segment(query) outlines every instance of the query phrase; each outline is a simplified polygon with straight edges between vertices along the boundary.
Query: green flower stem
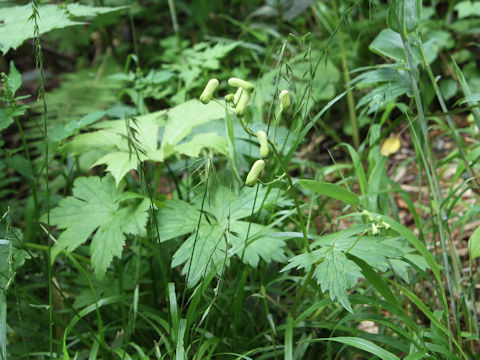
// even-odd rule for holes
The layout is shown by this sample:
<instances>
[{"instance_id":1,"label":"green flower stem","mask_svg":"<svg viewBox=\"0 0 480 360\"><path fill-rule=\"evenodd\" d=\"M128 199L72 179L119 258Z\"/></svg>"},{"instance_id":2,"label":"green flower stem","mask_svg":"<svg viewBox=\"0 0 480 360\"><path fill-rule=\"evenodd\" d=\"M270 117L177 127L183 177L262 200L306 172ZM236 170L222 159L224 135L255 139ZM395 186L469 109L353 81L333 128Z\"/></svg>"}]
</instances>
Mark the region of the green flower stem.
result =
<instances>
[{"instance_id":1,"label":"green flower stem","mask_svg":"<svg viewBox=\"0 0 480 360\"><path fill-rule=\"evenodd\" d=\"M314 264L308 273L302 286L298 292L295 298L294 305L293 303L291 314L294 315L297 307L306 290L306 289L312 278L316 267L316 264Z\"/></svg>"},{"instance_id":2,"label":"green flower stem","mask_svg":"<svg viewBox=\"0 0 480 360\"><path fill-rule=\"evenodd\" d=\"M297 194L292 180L289 174L288 175L288 170L277 150L274 143L268 138L268 143L272 149L273 153L284 173L285 174L281 176L285 176L289 185L294 202L296 207L298 220L300 224L304 241L304 247L308 252L312 252L310 247L306 229L303 219L302 213L300 207ZM248 127L244 121L241 117L239 117L241 125L247 134L254 137L256 136Z\"/></svg>"},{"instance_id":3,"label":"green flower stem","mask_svg":"<svg viewBox=\"0 0 480 360\"><path fill-rule=\"evenodd\" d=\"M309 242L307 234L307 230L304 222L302 213L299 202L297 193L294 186L292 179L288 172L288 170L276 148L275 144L269 139L267 139L269 145L273 153L284 173L281 177L286 177L295 205L298 219L302 232L304 243L304 248L309 254L312 251ZM291 314L292 316L296 313L296 308L303 296L312 278L315 268L315 264L310 270L302 285L300 289L297 293L296 298L294 304L291 309ZM254 137L256 136L248 127L242 117L239 117L240 122L245 132L249 135Z\"/></svg>"},{"instance_id":4,"label":"green flower stem","mask_svg":"<svg viewBox=\"0 0 480 360\"><path fill-rule=\"evenodd\" d=\"M34 52L36 57L35 61L40 73L40 87L38 91L38 100L42 100L43 110L42 118L43 122L43 139L45 147L44 164L45 170L46 192L46 219L47 226L46 230L47 235L46 239L47 245L47 256L46 260L48 281L48 297L49 339L49 352L50 358L53 358L53 352L54 336L53 332L54 328L53 299L53 289L51 255L51 245L49 236L50 232L50 207L49 174L49 151L48 134L47 111L47 105L45 97L45 83L43 57L42 49L40 39L39 18L40 19L39 11L40 1L38 0L34 0L31 2L32 8L32 14L30 19L33 23L34 45Z\"/></svg>"},{"instance_id":5,"label":"green flower stem","mask_svg":"<svg viewBox=\"0 0 480 360\"><path fill-rule=\"evenodd\" d=\"M303 216L300 207L297 194L291 177L288 173L288 170L277 150L273 142L268 138L268 142L272 150L275 157L279 163L285 175L290 188L297 212L298 221L299 221L303 236L304 242L304 247L310 254L311 250L306 229L303 219Z\"/></svg>"}]
</instances>

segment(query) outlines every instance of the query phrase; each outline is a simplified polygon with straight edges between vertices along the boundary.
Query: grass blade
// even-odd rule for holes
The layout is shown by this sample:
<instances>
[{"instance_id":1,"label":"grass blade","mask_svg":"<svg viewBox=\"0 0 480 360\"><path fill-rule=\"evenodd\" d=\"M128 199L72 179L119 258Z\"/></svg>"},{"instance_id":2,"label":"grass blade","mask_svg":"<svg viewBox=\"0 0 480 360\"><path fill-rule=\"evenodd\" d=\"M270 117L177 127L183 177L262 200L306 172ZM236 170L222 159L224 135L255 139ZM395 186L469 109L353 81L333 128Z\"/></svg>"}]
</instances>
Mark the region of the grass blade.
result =
<instances>
[{"instance_id":1,"label":"grass blade","mask_svg":"<svg viewBox=\"0 0 480 360\"><path fill-rule=\"evenodd\" d=\"M342 343L346 345L355 347L377 356L384 360L400 360L400 358L390 352L367 340L361 338L355 337L334 337L330 338L324 338L309 340L312 341L333 341Z\"/></svg>"},{"instance_id":2,"label":"grass blade","mask_svg":"<svg viewBox=\"0 0 480 360\"><path fill-rule=\"evenodd\" d=\"M359 199L357 195L350 191L338 185L329 183L312 180L300 180L299 184L305 188L316 193L332 198L336 199L348 204L355 206L359 205Z\"/></svg>"}]
</instances>

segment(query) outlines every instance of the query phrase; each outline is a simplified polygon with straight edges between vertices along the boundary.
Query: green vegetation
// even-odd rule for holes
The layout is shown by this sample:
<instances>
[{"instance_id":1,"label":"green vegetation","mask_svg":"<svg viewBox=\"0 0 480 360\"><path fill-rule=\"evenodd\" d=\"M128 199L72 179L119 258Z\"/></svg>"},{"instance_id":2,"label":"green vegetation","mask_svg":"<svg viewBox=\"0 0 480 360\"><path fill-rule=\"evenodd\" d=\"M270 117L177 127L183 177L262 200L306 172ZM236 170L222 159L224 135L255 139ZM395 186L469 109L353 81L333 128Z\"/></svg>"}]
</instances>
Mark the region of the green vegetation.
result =
<instances>
[{"instance_id":1,"label":"green vegetation","mask_svg":"<svg viewBox=\"0 0 480 360\"><path fill-rule=\"evenodd\" d=\"M0 1L0 231L0 359L408 359L478 359L480 348L479 330L480 184L480 77L477 42L480 35L480 3L470 1L372 0L311 0L191 1L155 0L11 1Z\"/></svg>"}]
</instances>

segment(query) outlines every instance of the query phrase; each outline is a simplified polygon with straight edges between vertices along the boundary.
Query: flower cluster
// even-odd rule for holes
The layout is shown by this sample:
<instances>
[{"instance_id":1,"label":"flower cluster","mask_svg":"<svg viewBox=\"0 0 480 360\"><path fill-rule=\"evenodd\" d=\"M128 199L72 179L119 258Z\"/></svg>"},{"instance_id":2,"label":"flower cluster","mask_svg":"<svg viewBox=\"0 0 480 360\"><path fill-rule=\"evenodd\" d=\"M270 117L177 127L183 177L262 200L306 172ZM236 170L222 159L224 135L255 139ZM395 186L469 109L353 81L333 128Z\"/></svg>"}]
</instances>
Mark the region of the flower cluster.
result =
<instances>
[{"instance_id":1,"label":"flower cluster","mask_svg":"<svg viewBox=\"0 0 480 360\"><path fill-rule=\"evenodd\" d=\"M228 81L228 85L238 88L236 92L227 94L224 98L226 103L235 109L236 114L240 118L244 117L246 108L250 100L254 87L250 82L237 78L230 78ZM259 155L260 159L253 164L247 176L245 185L252 187L257 183L259 177L265 166L265 159L268 158L270 152L268 136L264 131L260 130L256 134L260 147ZM210 79L199 98L202 103L206 104L213 99L213 95L219 84L218 79ZM291 105L290 95L288 90L282 90L279 95L280 105L280 113L286 112L290 109ZM253 133L242 123L242 124L249 135L253 135Z\"/></svg>"}]
</instances>

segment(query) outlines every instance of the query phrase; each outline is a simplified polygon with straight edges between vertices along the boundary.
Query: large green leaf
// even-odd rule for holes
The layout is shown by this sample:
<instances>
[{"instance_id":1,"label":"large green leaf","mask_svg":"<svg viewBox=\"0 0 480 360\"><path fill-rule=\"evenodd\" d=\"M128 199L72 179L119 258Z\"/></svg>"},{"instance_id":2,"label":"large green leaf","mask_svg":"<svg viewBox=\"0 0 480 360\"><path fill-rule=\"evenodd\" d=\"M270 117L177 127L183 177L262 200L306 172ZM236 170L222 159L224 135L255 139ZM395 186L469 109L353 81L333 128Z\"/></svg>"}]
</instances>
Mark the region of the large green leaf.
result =
<instances>
[{"instance_id":1,"label":"large green leaf","mask_svg":"<svg viewBox=\"0 0 480 360\"><path fill-rule=\"evenodd\" d=\"M75 25L80 25L84 23L73 19L80 17L90 17L122 9L124 7L115 7L111 8L105 7L94 7L75 4L63 5L65 6L47 4L38 7L38 24L40 35L55 29L59 29ZM0 20L2 21L0 35L0 51L4 54L10 49L15 49L21 45L25 40L33 37L34 33L33 29L34 25L33 20L29 20L33 12L31 3L23 6L18 6L1 9Z\"/></svg>"},{"instance_id":2,"label":"large green leaf","mask_svg":"<svg viewBox=\"0 0 480 360\"><path fill-rule=\"evenodd\" d=\"M379 55L389 58L393 59L398 62L407 63L406 59L403 46L402 40L400 34L390 29L384 29L378 34L369 46L369 50ZM419 61L419 57L417 53L412 54L417 63Z\"/></svg>"},{"instance_id":3,"label":"large green leaf","mask_svg":"<svg viewBox=\"0 0 480 360\"><path fill-rule=\"evenodd\" d=\"M228 144L226 138L218 135L212 132L213 133L208 133L198 134L189 141L183 142L175 147L175 151L181 154L191 157L198 157L202 149L209 148L215 150L216 152L228 156Z\"/></svg>"},{"instance_id":4,"label":"large green leaf","mask_svg":"<svg viewBox=\"0 0 480 360\"><path fill-rule=\"evenodd\" d=\"M183 139L192 132L195 127L210 121L225 117L225 110L223 106L215 102L211 102L206 105L197 100L192 100L171 109L167 112L167 123L165 127L165 131L163 136L162 147L163 148L167 145L176 145Z\"/></svg>"},{"instance_id":5,"label":"large green leaf","mask_svg":"<svg viewBox=\"0 0 480 360\"><path fill-rule=\"evenodd\" d=\"M50 131L49 138L50 141L59 142L66 139L70 136L74 134L81 129L101 119L105 115L105 111L95 111L77 120L77 119L73 120L66 124L62 124L57 126Z\"/></svg>"},{"instance_id":6,"label":"large green leaf","mask_svg":"<svg viewBox=\"0 0 480 360\"><path fill-rule=\"evenodd\" d=\"M462 19L463 18L471 17L473 16L480 17L480 3L478 2L467 0L469 1L461 1L457 3L454 7L455 11L456 9L458 13L458 18Z\"/></svg>"},{"instance_id":7,"label":"large green leaf","mask_svg":"<svg viewBox=\"0 0 480 360\"><path fill-rule=\"evenodd\" d=\"M188 286L193 286L203 277L211 272L219 273L223 270L224 261L228 259L226 249L227 251L225 233L227 229L217 224L212 225L205 223L201 225L199 230L192 233L188 239L182 244L173 256L172 267L175 267L184 264L182 270L182 274L187 276L187 282Z\"/></svg>"},{"instance_id":8,"label":"large green leaf","mask_svg":"<svg viewBox=\"0 0 480 360\"><path fill-rule=\"evenodd\" d=\"M95 125L96 131L80 134L60 148L64 151L79 155L89 151L96 151L96 161L93 166L104 164L107 165L107 169L114 177L118 186L124 176L131 170L136 169L139 161L151 161L162 162L167 158L176 154L197 157L202 149L208 148L222 154L228 154L226 139L214 133L204 133L189 137L195 127L223 117L225 113L223 106L214 102L204 105L197 100L192 100L173 108L135 117L128 120L113 120L101 122ZM127 132L127 123L131 130ZM160 135L163 127L163 136Z\"/></svg>"},{"instance_id":9,"label":"large green leaf","mask_svg":"<svg viewBox=\"0 0 480 360\"><path fill-rule=\"evenodd\" d=\"M278 194L274 191L268 192L268 189L264 187L257 190L255 188L247 187L243 187L240 191L236 191L225 185L217 186L213 199L207 204L205 204L204 210L214 215L218 222L225 224L230 221L242 219L258 212L262 207L267 205L278 199Z\"/></svg>"},{"instance_id":10,"label":"large green leaf","mask_svg":"<svg viewBox=\"0 0 480 360\"><path fill-rule=\"evenodd\" d=\"M50 212L50 223L60 229L65 229L59 237L52 251L52 261L61 250L71 252L84 243L93 235L90 247L91 261L98 277L102 277L113 258L120 257L125 241L125 234L139 235L144 236L148 213L149 203L147 199L126 205L121 204L122 200L122 191L115 186L113 177L107 176L103 178L95 177L77 178L74 184L73 196L62 199L57 207Z\"/></svg>"},{"instance_id":11,"label":"large green leaf","mask_svg":"<svg viewBox=\"0 0 480 360\"><path fill-rule=\"evenodd\" d=\"M160 241L166 241L193 232L198 224L200 213L198 210L184 201L178 200L172 200L167 202L165 207L161 208L157 211L157 220L160 236Z\"/></svg>"},{"instance_id":12,"label":"large green leaf","mask_svg":"<svg viewBox=\"0 0 480 360\"><path fill-rule=\"evenodd\" d=\"M8 127L12 124L14 120L11 114L11 109L9 108L0 108L0 131L7 128Z\"/></svg>"},{"instance_id":13,"label":"large green leaf","mask_svg":"<svg viewBox=\"0 0 480 360\"><path fill-rule=\"evenodd\" d=\"M229 240L232 245L231 254L236 254L240 257L242 261L256 268L261 257L267 263L274 261L282 263L287 259L284 252L286 236L266 226L254 223L249 223L245 221L235 221L230 224L229 229Z\"/></svg>"},{"instance_id":14,"label":"large green leaf","mask_svg":"<svg viewBox=\"0 0 480 360\"><path fill-rule=\"evenodd\" d=\"M263 205L270 204L276 197L273 191L269 194L263 189L256 193L255 189L244 187L239 193L223 184L217 184L215 192L204 205L199 230L198 226L200 217L201 199L192 206L183 201L177 200L167 201L166 207L158 210L157 219L161 240L166 241L183 235L190 234L187 240L183 242L174 255L172 263L172 267L183 265L182 273L188 276L188 286L193 286L209 272L218 273L222 271L224 262L234 256L241 259L244 263L256 267L261 259L268 263L273 261L282 262L286 261L285 250L287 234L281 233L271 225L265 225L239 220L250 215L259 211L262 206L262 199L267 196ZM208 215L208 222L204 219Z\"/></svg>"},{"instance_id":15,"label":"large green leaf","mask_svg":"<svg viewBox=\"0 0 480 360\"><path fill-rule=\"evenodd\" d=\"M390 267L389 259L401 259L405 251L402 247L392 241L386 242L379 237L369 236L353 236L357 233L365 232L365 225L355 225L350 229L321 237L312 244L312 248L322 246L318 249L298 255L290 259L288 265L281 271L286 271L294 268L310 270L313 265L318 264L314 272L314 277L321 286L322 291L328 291L332 300L337 299L344 308L352 313L352 309L348 300L347 292L362 275L360 267L345 255L350 254L361 259L375 269L385 271Z\"/></svg>"},{"instance_id":16,"label":"large green leaf","mask_svg":"<svg viewBox=\"0 0 480 360\"><path fill-rule=\"evenodd\" d=\"M2 77L4 84L3 86L9 89L10 96L13 97L22 84L21 76L15 66L13 61L11 61L9 74ZM0 107L0 131L8 127L14 121L14 117L17 116L23 115L27 107L17 105L15 109L11 107L5 107L7 108ZM0 93L0 101L4 102L8 104L11 100L9 97L5 96L6 90Z\"/></svg>"},{"instance_id":17,"label":"large green leaf","mask_svg":"<svg viewBox=\"0 0 480 360\"><path fill-rule=\"evenodd\" d=\"M390 28L395 31L399 33L403 33L407 34L414 31L418 26L420 22L422 10L422 0L390 0L389 3L389 7L387 17L387 23Z\"/></svg>"}]
</instances>

